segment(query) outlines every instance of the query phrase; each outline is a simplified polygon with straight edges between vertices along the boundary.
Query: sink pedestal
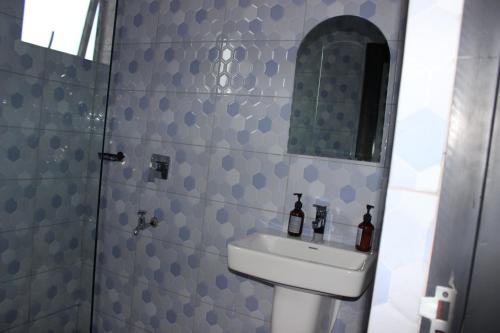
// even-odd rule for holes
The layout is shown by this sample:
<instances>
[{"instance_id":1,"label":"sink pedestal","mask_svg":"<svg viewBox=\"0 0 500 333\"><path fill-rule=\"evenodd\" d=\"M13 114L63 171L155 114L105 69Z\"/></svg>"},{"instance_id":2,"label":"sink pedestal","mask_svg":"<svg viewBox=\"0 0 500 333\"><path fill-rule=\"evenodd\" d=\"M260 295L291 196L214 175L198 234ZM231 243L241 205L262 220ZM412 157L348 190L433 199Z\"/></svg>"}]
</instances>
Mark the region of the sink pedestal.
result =
<instances>
[{"instance_id":1,"label":"sink pedestal","mask_svg":"<svg viewBox=\"0 0 500 333\"><path fill-rule=\"evenodd\" d=\"M331 297L310 293L299 289L295 289L278 285L274 285L274 296L272 314L272 333L307 333L330 332L336 317L340 303L341 302Z\"/></svg>"}]
</instances>

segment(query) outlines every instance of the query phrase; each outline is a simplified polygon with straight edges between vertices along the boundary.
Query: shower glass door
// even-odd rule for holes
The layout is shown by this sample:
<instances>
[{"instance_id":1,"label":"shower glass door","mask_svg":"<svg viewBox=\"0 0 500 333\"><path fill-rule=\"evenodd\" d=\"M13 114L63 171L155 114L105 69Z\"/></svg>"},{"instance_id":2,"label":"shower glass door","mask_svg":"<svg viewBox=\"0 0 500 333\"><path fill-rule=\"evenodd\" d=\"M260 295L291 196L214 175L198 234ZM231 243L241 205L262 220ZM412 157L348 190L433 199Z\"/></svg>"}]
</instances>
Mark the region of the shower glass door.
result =
<instances>
[{"instance_id":1,"label":"shower glass door","mask_svg":"<svg viewBox=\"0 0 500 333\"><path fill-rule=\"evenodd\" d=\"M0 0L0 332L90 332L93 287L95 240L101 172L101 161L97 158L102 149L105 124L112 43L115 17L115 0Z\"/></svg>"}]
</instances>

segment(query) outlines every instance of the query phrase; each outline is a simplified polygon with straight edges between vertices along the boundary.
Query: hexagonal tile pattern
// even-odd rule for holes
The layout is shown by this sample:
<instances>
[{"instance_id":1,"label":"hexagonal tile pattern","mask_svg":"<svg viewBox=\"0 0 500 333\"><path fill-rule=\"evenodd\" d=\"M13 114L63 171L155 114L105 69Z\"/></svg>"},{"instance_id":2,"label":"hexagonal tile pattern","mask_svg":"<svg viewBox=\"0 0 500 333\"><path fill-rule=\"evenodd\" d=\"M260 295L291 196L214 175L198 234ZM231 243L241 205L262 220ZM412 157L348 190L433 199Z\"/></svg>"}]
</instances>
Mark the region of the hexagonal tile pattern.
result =
<instances>
[{"instance_id":1,"label":"hexagonal tile pattern","mask_svg":"<svg viewBox=\"0 0 500 333\"><path fill-rule=\"evenodd\" d=\"M171 165L169 177L169 181L156 180L153 182L147 182L146 187L156 190L188 195L199 197L205 193L207 180L206 176L208 168L210 153L206 148L197 146L156 142L151 141L147 143L146 156L150 156L153 154L159 154L166 155L171 157ZM145 181L147 179L148 171L146 170L144 174Z\"/></svg>"},{"instance_id":2,"label":"hexagonal tile pattern","mask_svg":"<svg viewBox=\"0 0 500 333\"><path fill-rule=\"evenodd\" d=\"M262 208L274 211L281 211L284 198L284 191L286 184L286 178L276 175L275 171L275 167L281 163L287 163L287 157L275 155L244 152L229 151L222 149L217 149L212 156L210 164L210 171L207 192L208 197L213 200L224 201L243 204L251 207ZM227 171L223 168L222 161L227 156L231 156L234 161L234 169ZM264 179L266 186L262 186Z\"/></svg>"},{"instance_id":3,"label":"hexagonal tile pattern","mask_svg":"<svg viewBox=\"0 0 500 333\"><path fill-rule=\"evenodd\" d=\"M4 72L0 72L0 100L2 103L0 109L0 120L4 125L28 127L35 128L40 120L40 114L42 105L43 87L43 83L41 80L31 77L19 75L14 73Z\"/></svg>"},{"instance_id":4,"label":"hexagonal tile pattern","mask_svg":"<svg viewBox=\"0 0 500 333\"><path fill-rule=\"evenodd\" d=\"M85 197L85 181L77 179L64 179L58 180L44 179L39 182L37 189L36 200L34 215L34 221L37 226L49 225L66 222L76 222L82 219L84 213L83 208Z\"/></svg>"},{"instance_id":5,"label":"hexagonal tile pattern","mask_svg":"<svg viewBox=\"0 0 500 333\"><path fill-rule=\"evenodd\" d=\"M151 88L155 90L179 91L184 92L214 92L217 75L218 66L217 62L220 48L215 42L186 42L184 43L174 43L156 44L155 48L154 67Z\"/></svg>"},{"instance_id":6,"label":"hexagonal tile pattern","mask_svg":"<svg viewBox=\"0 0 500 333\"><path fill-rule=\"evenodd\" d=\"M42 129L55 130L60 130L86 132L91 132L91 126L94 89L61 83L47 82L43 90L43 109L41 123Z\"/></svg>"},{"instance_id":7,"label":"hexagonal tile pattern","mask_svg":"<svg viewBox=\"0 0 500 333\"><path fill-rule=\"evenodd\" d=\"M135 47L131 48L129 44L119 44L114 50L113 58L112 75L113 76L112 83L112 88L131 90L146 90L149 86L151 82L153 68L154 62L155 52L150 44L135 44Z\"/></svg>"},{"instance_id":8,"label":"hexagonal tile pattern","mask_svg":"<svg viewBox=\"0 0 500 333\"><path fill-rule=\"evenodd\" d=\"M248 96L223 96L218 100L213 133L213 139L216 146L226 148L241 148L247 150L259 152L279 153L283 153L286 145L290 115L290 100L285 98L260 97Z\"/></svg>"},{"instance_id":9,"label":"hexagonal tile pattern","mask_svg":"<svg viewBox=\"0 0 500 333\"><path fill-rule=\"evenodd\" d=\"M223 31L227 35L229 39L238 40L247 40L251 39L260 40L300 40L302 35L305 9L306 9L305 1L301 0L286 1L280 0L265 0L256 2L236 0L228 0L227 9L227 15Z\"/></svg>"},{"instance_id":10,"label":"hexagonal tile pattern","mask_svg":"<svg viewBox=\"0 0 500 333\"><path fill-rule=\"evenodd\" d=\"M116 31L116 40L122 43L139 42L143 43L148 42L153 42L156 37L157 26L160 6L158 1L154 0L139 1L127 1L118 3L118 11Z\"/></svg>"},{"instance_id":11,"label":"hexagonal tile pattern","mask_svg":"<svg viewBox=\"0 0 500 333\"><path fill-rule=\"evenodd\" d=\"M33 178L35 173L36 163L27 163L24 161L36 161L36 154L39 144L38 131L30 129L11 128L3 127L0 130L0 139L3 143L0 148L0 178L4 179ZM13 151L14 147L18 149L17 157L13 156Z\"/></svg>"},{"instance_id":12,"label":"hexagonal tile pattern","mask_svg":"<svg viewBox=\"0 0 500 333\"><path fill-rule=\"evenodd\" d=\"M146 131L146 122L149 116L149 112L152 108L151 94L140 91L112 91L110 95L108 111L108 121L107 130L111 135L124 136L132 138L144 138Z\"/></svg>"},{"instance_id":13,"label":"hexagonal tile pattern","mask_svg":"<svg viewBox=\"0 0 500 333\"><path fill-rule=\"evenodd\" d=\"M23 230L0 233L0 281L12 280L18 278L29 275L31 270L32 258L31 254L32 250L32 239L33 231L30 229L25 229Z\"/></svg>"},{"instance_id":14,"label":"hexagonal tile pattern","mask_svg":"<svg viewBox=\"0 0 500 333\"><path fill-rule=\"evenodd\" d=\"M144 283L149 283L161 288L169 290L188 297L194 292L196 281L196 275L199 265L199 254L194 251L194 249L144 237L142 237L138 243L137 258L135 272L138 280Z\"/></svg>"},{"instance_id":15,"label":"hexagonal tile pattern","mask_svg":"<svg viewBox=\"0 0 500 333\"><path fill-rule=\"evenodd\" d=\"M0 295L3 295L0 299L0 318L3 318L0 322L0 329L4 330L21 324L28 321L29 305L29 278L22 278L4 283L0 283Z\"/></svg>"},{"instance_id":16,"label":"hexagonal tile pattern","mask_svg":"<svg viewBox=\"0 0 500 333\"><path fill-rule=\"evenodd\" d=\"M185 41L215 41L221 33L224 20L225 10L225 1L217 0L170 0L161 2L160 11L160 16L158 28L158 42Z\"/></svg>"},{"instance_id":17,"label":"hexagonal tile pattern","mask_svg":"<svg viewBox=\"0 0 500 333\"><path fill-rule=\"evenodd\" d=\"M229 94L254 95L277 96L290 97L292 92L293 77L297 47L295 42L289 41L270 42L266 41L229 41L222 44L221 54L222 53L219 75L217 82L217 90L222 93Z\"/></svg>"},{"instance_id":18,"label":"hexagonal tile pattern","mask_svg":"<svg viewBox=\"0 0 500 333\"><path fill-rule=\"evenodd\" d=\"M307 216L313 219L315 215L315 211L311 204L322 202L329 203L329 217L335 222L355 226L361 222L365 209L366 204L372 204L376 206L373 212L373 224L379 226L378 213L380 209L379 204L381 189L367 187L368 177L374 182L382 182L384 173L382 168L352 163L346 163L324 160L319 160L297 157L292 157L288 189L289 193L299 192L304 194L302 200L304 204L304 210ZM293 198L287 196L285 212L291 210L294 202Z\"/></svg>"},{"instance_id":19,"label":"hexagonal tile pattern","mask_svg":"<svg viewBox=\"0 0 500 333\"><path fill-rule=\"evenodd\" d=\"M247 279L241 277L230 272L227 267L227 258L212 254L206 253L202 255L197 288L197 294L204 303L211 304L225 308L233 309L239 313L263 320L270 320L273 291L272 287ZM251 298L250 302L250 306L247 306L248 298Z\"/></svg>"},{"instance_id":20,"label":"hexagonal tile pattern","mask_svg":"<svg viewBox=\"0 0 500 333\"><path fill-rule=\"evenodd\" d=\"M133 234L131 233L107 227L100 228L98 243L97 258L97 265L105 269L124 276L131 276L134 268L133 262L136 248L137 238L133 238Z\"/></svg>"},{"instance_id":21,"label":"hexagonal tile pattern","mask_svg":"<svg viewBox=\"0 0 500 333\"><path fill-rule=\"evenodd\" d=\"M158 288L139 283L134 290L134 295L132 316L131 320L134 325L145 329L149 332L192 332L193 323L195 314L196 303L186 297Z\"/></svg>"},{"instance_id":22,"label":"hexagonal tile pattern","mask_svg":"<svg viewBox=\"0 0 500 333\"><path fill-rule=\"evenodd\" d=\"M215 112L216 99L214 95L200 94L168 93L155 93L152 97L147 126L147 137L152 140L163 141L167 141L190 144L204 145L211 139L212 133L212 125Z\"/></svg>"},{"instance_id":23,"label":"hexagonal tile pattern","mask_svg":"<svg viewBox=\"0 0 500 333\"><path fill-rule=\"evenodd\" d=\"M129 320L131 313L131 306L133 294L133 285L128 278L122 277L106 271L96 271L95 300L96 300L94 304L96 310L107 314L124 321Z\"/></svg>"},{"instance_id":24,"label":"hexagonal tile pattern","mask_svg":"<svg viewBox=\"0 0 500 333\"><path fill-rule=\"evenodd\" d=\"M45 271L66 265L69 265L80 260L81 252L81 242L82 226L81 222L72 222L68 223L37 228L34 233L33 238L33 260L32 271L36 273Z\"/></svg>"},{"instance_id":25,"label":"hexagonal tile pattern","mask_svg":"<svg viewBox=\"0 0 500 333\"><path fill-rule=\"evenodd\" d=\"M402 38L400 19L401 8L404 4L400 1L384 0L373 1L361 0L335 1L312 0L307 2L307 8L305 22L305 29L304 33L307 33L319 23L324 20L331 17L343 15L352 15L364 17L376 25L384 34L387 40L398 40Z\"/></svg>"},{"instance_id":26,"label":"hexagonal tile pattern","mask_svg":"<svg viewBox=\"0 0 500 333\"><path fill-rule=\"evenodd\" d=\"M238 314L238 313L215 306L207 304L201 303L199 307L196 309L195 332L207 332L212 333L229 331L227 332L256 333L270 333L270 323L268 322L253 318Z\"/></svg>"},{"instance_id":27,"label":"hexagonal tile pattern","mask_svg":"<svg viewBox=\"0 0 500 333\"><path fill-rule=\"evenodd\" d=\"M35 204L34 199L35 198L37 189L35 181L9 180L9 181L0 181L0 218L2 222L0 225L0 232L11 230L18 228L24 228L32 226L33 222L33 213Z\"/></svg>"},{"instance_id":28,"label":"hexagonal tile pattern","mask_svg":"<svg viewBox=\"0 0 500 333\"><path fill-rule=\"evenodd\" d=\"M66 53L52 50L46 52L45 77L51 80L82 85L88 87L95 87L96 77L96 66L92 61L80 58Z\"/></svg>"},{"instance_id":29,"label":"hexagonal tile pattern","mask_svg":"<svg viewBox=\"0 0 500 333\"><path fill-rule=\"evenodd\" d=\"M70 308L72 309L65 310L33 322L29 329L29 333L36 332L53 332L70 333L75 331L77 322L80 321L80 318L77 319L77 308Z\"/></svg>"},{"instance_id":30,"label":"hexagonal tile pattern","mask_svg":"<svg viewBox=\"0 0 500 333\"><path fill-rule=\"evenodd\" d=\"M213 202L209 201L205 210L205 214L203 230L203 247L209 252L222 255L227 255L227 244L233 240L241 239L248 235L256 232L269 230L280 231L283 229L283 215L279 213L271 212L225 203Z\"/></svg>"},{"instance_id":31,"label":"hexagonal tile pattern","mask_svg":"<svg viewBox=\"0 0 500 333\"><path fill-rule=\"evenodd\" d=\"M202 238L202 229L204 204L200 199L178 195L171 193L159 192L152 190L145 190L140 199L140 209L148 211L148 216L156 216L160 222L157 228L144 230L142 234L150 237L188 246L193 248L199 246Z\"/></svg>"},{"instance_id":32,"label":"hexagonal tile pattern","mask_svg":"<svg viewBox=\"0 0 500 333\"><path fill-rule=\"evenodd\" d=\"M31 300L30 315L33 319L42 317L60 310L68 308L68 306L79 304L80 274L81 268L77 265L63 268L58 270L42 273L34 276L31 282Z\"/></svg>"}]
</instances>

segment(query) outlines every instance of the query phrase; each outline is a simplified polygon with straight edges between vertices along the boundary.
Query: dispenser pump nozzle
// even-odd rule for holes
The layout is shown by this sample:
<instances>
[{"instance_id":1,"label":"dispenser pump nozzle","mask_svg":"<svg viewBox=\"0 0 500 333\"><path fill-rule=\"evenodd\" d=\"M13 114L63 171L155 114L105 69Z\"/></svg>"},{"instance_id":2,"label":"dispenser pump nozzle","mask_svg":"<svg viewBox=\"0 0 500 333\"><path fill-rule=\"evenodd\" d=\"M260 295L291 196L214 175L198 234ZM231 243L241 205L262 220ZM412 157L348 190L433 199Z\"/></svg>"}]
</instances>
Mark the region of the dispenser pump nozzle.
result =
<instances>
[{"instance_id":1,"label":"dispenser pump nozzle","mask_svg":"<svg viewBox=\"0 0 500 333\"><path fill-rule=\"evenodd\" d=\"M302 198L302 193L294 193L295 196L297 196L297 202L295 204L295 209L301 209L302 207L301 196Z\"/></svg>"},{"instance_id":2,"label":"dispenser pump nozzle","mask_svg":"<svg viewBox=\"0 0 500 333\"><path fill-rule=\"evenodd\" d=\"M366 206L367 208L367 213L364 215L363 220L365 222L371 222L372 218L371 213L370 215L370 210L374 208L374 206L372 205L368 205Z\"/></svg>"}]
</instances>

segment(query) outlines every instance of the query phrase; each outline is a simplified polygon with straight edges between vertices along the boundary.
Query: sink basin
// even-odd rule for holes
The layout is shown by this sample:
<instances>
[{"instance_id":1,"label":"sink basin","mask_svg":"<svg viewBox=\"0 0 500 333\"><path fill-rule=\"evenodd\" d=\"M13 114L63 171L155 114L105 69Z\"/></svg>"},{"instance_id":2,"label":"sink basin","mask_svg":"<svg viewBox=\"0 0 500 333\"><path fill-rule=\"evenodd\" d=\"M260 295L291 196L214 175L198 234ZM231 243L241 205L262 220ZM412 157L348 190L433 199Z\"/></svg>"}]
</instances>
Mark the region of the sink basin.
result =
<instances>
[{"instance_id":1,"label":"sink basin","mask_svg":"<svg viewBox=\"0 0 500 333\"><path fill-rule=\"evenodd\" d=\"M228 265L233 270L278 284L304 289L314 292L347 297L359 297L367 287L373 277L376 255L362 252L338 243L326 242L321 244L308 242L302 240L269 234L256 233L242 240L231 242L228 246Z\"/></svg>"},{"instance_id":2,"label":"sink basin","mask_svg":"<svg viewBox=\"0 0 500 333\"><path fill-rule=\"evenodd\" d=\"M261 233L256 233L245 238L228 244L228 266L232 270L267 281L274 285L274 294L272 320L272 333L313 333L322 331L319 324L323 318L330 320L329 333L333 327L341 301L332 296L355 298L361 296L373 278L375 268L376 254L360 252L353 247L349 247L339 243L330 242L314 243L286 236Z\"/></svg>"}]
</instances>

